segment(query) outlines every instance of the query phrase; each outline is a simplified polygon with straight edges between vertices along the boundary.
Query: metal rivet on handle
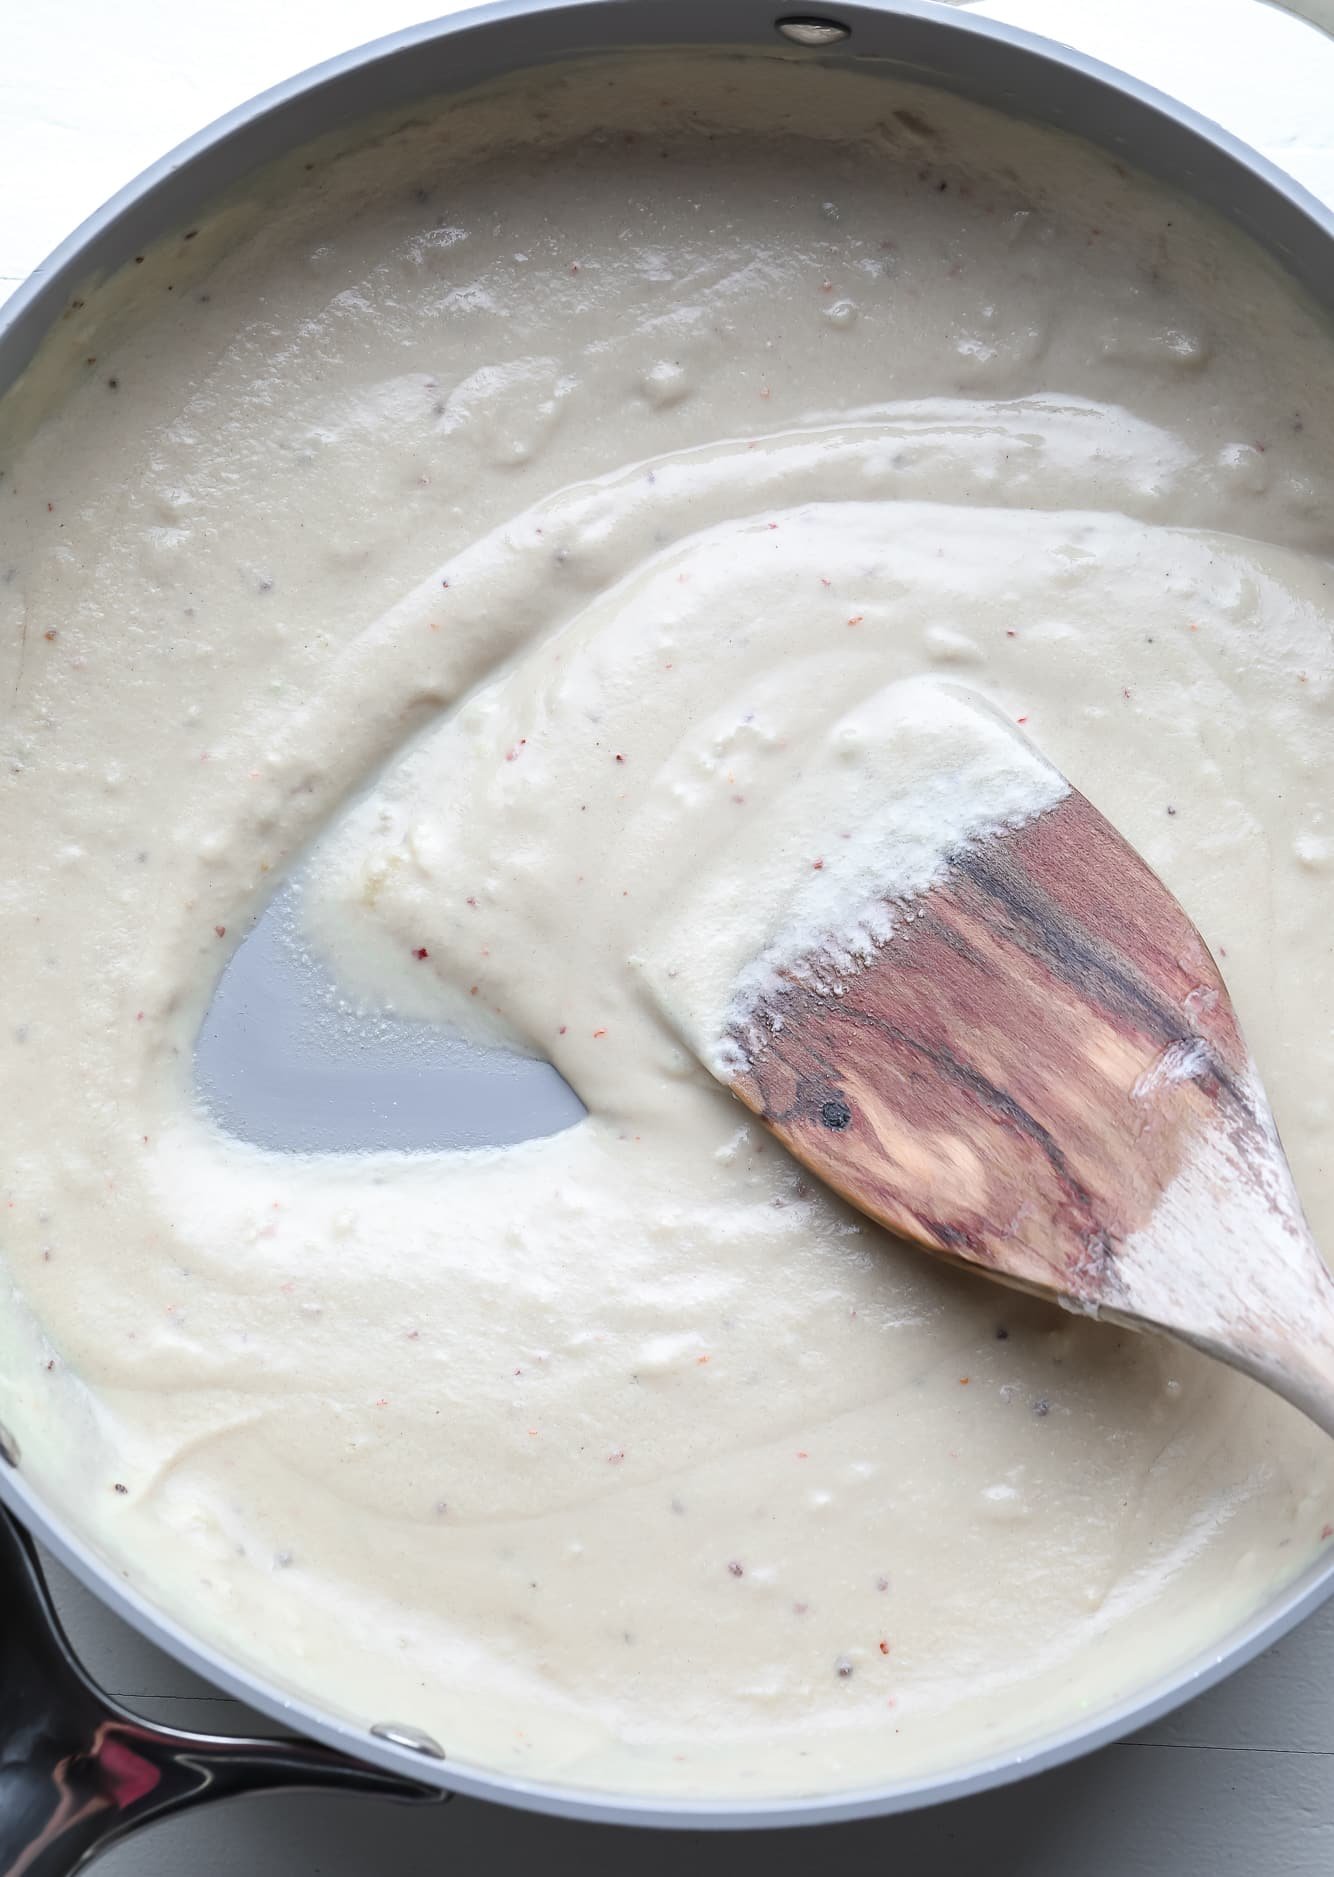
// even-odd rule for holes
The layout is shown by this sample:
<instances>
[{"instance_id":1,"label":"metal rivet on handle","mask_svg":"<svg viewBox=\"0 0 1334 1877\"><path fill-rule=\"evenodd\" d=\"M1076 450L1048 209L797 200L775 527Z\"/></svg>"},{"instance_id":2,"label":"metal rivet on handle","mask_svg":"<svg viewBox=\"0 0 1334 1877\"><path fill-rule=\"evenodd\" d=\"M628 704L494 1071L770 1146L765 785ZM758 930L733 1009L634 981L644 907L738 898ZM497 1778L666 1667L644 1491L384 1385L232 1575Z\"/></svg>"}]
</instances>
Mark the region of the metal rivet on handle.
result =
<instances>
[{"instance_id":1,"label":"metal rivet on handle","mask_svg":"<svg viewBox=\"0 0 1334 1877\"><path fill-rule=\"evenodd\" d=\"M18 1467L20 1459L20 1450L17 1441L8 1429L0 1422L0 1460L11 1467Z\"/></svg>"},{"instance_id":2,"label":"metal rivet on handle","mask_svg":"<svg viewBox=\"0 0 1334 1877\"><path fill-rule=\"evenodd\" d=\"M822 18L780 18L774 22L778 33L802 47L815 48L829 46L848 38L851 33L851 27L833 20Z\"/></svg>"},{"instance_id":3,"label":"metal rivet on handle","mask_svg":"<svg viewBox=\"0 0 1334 1877\"><path fill-rule=\"evenodd\" d=\"M434 1738L423 1730L407 1724L389 1723L375 1723L370 1728L370 1734L388 1743L434 1759L442 1760L446 1758L444 1750Z\"/></svg>"}]
</instances>

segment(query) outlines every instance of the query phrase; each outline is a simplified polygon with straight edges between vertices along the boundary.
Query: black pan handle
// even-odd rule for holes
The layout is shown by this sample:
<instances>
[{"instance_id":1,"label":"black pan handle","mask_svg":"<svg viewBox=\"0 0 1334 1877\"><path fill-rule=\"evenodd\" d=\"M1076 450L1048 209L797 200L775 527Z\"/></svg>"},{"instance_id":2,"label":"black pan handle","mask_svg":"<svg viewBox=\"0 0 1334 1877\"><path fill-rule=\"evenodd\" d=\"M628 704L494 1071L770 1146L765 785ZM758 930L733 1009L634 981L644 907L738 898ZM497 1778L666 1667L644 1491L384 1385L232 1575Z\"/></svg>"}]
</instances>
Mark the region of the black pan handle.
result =
<instances>
[{"instance_id":1,"label":"black pan handle","mask_svg":"<svg viewBox=\"0 0 1334 1877\"><path fill-rule=\"evenodd\" d=\"M145 1823L211 1800L262 1790L329 1787L415 1801L439 1801L449 1795L368 1766L331 1748L298 1740L241 1739L181 1732L145 1722L113 1702L88 1678L73 1653L49 1597L31 1540L0 1506L0 1877L72 1877L106 1847Z\"/></svg>"}]
</instances>

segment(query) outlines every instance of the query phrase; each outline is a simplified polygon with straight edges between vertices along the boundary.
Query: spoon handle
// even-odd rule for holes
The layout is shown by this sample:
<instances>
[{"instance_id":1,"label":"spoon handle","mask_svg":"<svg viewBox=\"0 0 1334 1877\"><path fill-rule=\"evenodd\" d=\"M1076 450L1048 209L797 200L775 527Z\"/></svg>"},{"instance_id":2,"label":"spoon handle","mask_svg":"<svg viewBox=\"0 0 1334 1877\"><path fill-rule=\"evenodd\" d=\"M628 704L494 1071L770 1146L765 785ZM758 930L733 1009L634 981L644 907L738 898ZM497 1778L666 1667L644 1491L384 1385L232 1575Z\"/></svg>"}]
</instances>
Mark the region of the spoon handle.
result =
<instances>
[{"instance_id":1,"label":"spoon handle","mask_svg":"<svg viewBox=\"0 0 1334 1877\"><path fill-rule=\"evenodd\" d=\"M1312 1286L1309 1314L1298 1324L1285 1324L1280 1332L1272 1329L1263 1346L1242 1340L1222 1342L1180 1331L1172 1332L1207 1354L1224 1361L1257 1380L1297 1408L1326 1433L1334 1437L1334 1279L1327 1277Z\"/></svg>"}]
</instances>

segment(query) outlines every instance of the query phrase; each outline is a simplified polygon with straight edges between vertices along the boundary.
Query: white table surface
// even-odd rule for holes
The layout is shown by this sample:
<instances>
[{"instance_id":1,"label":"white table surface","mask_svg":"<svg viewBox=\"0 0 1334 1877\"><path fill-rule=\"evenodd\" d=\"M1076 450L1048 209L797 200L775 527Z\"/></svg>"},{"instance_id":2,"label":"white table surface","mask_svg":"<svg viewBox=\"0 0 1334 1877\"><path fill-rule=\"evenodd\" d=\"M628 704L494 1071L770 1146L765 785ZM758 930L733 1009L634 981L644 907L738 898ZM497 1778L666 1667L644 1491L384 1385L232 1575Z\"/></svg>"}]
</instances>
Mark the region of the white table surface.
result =
<instances>
[{"instance_id":1,"label":"white table surface","mask_svg":"<svg viewBox=\"0 0 1334 1877\"><path fill-rule=\"evenodd\" d=\"M694 1877L719 1877L759 1858L778 1877L821 1858L842 1872L911 1872L913 1877L961 1877L975 1867L991 1877L1331 1877L1334 1872L1334 1602L1264 1657L1164 1722L1074 1765L993 1794L902 1818L748 1838L639 1832L545 1820L466 1800L422 1811L337 1795L270 1796L191 1813L132 1839L98 1863L98 1877L416 1877L529 1862L550 1875L616 1873L629 1861L646 1877L689 1869ZM185 0L0 0L0 301L68 230L139 169L200 125L290 72L417 18L459 10L444 0L225 0L223 7L195 8ZM1059 36L1169 89L1256 144L1334 203L1334 43L1251 0L983 0L976 10ZM133 1707L161 1721L208 1731L273 1731L138 1638L54 1565L50 1576L72 1637L94 1676Z\"/></svg>"}]
</instances>

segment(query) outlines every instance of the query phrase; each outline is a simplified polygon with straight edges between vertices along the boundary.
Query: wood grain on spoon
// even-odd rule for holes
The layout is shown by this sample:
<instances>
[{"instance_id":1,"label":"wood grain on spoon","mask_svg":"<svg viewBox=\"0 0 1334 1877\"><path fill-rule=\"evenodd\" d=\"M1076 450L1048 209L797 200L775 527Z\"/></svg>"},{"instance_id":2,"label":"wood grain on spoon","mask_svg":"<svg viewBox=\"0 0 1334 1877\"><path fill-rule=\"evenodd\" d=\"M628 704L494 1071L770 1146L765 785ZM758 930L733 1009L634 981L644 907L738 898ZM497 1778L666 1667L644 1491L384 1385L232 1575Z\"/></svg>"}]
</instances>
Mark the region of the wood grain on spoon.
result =
<instances>
[{"instance_id":1,"label":"wood grain on spoon","mask_svg":"<svg viewBox=\"0 0 1334 1877\"><path fill-rule=\"evenodd\" d=\"M940 1255L1125 1324L1165 1330L1258 1377L1334 1434L1334 1285L1307 1228L1266 1099L1218 968L1200 936L1166 887L1085 797L1072 789L1035 819L950 853L937 884L896 911L892 931L865 964L802 963L732 1023L725 1079L797 1158L870 1216Z\"/></svg>"}]
</instances>

